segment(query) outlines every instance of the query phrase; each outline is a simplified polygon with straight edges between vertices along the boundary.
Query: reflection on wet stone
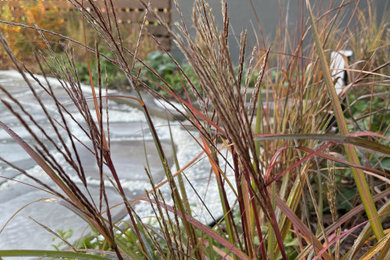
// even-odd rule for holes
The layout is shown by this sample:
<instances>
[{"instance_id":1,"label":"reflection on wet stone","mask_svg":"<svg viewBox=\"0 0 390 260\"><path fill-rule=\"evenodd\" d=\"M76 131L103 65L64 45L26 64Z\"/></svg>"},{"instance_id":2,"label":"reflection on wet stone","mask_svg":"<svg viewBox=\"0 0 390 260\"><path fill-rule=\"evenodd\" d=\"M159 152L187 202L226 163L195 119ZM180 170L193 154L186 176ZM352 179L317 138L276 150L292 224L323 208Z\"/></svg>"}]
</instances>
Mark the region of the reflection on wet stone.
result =
<instances>
[{"instance_id":1,"label":"reflection on wet stone","mask_svg":"<svg viewBox=\"0 0 390 260\"><path fill-rule=\"evenodd\" d=\"M54 198L50 194L36 188L8 179L16 177L19 181L34 185L35 183L4 163L0 161L0 229L14 213L27 205L16 217L12 219L0 235L0 249L10 249L14 248L27 249L52 249L52 241L53 235L31 220L33 219L53 230L65 230L72 229L74 233L69 242L73 242L90 231L87 224L82 219L67 208L57 202L40 200ZM141 195L149 183L148 178L145 172L145 167L149 168L155 182L159 182L164 178L164 174L159 157L149 131L142 112L136 109L110 102L109 104L110 136L111 154L115 168L124 185L128 198L134 198ZM1 71L0 76L0 84L13 94L17 99L44 129L51 138L61 147L60 143L48 121L37 102L18 73L14 71ZM0 156L33 175L50 186L56 187L29 156L4 130L0 129ZM94 200L98 202L99 194L99 172L95 156L80 143L76 143L77 148L85 173L89 180L88 185L89 190ZM36 143L30 134L4 106L0 104L0 120L15 131L18 135L31 145ZM74 116L78 120L82 122L82 118L64 90L56 82L52 82L56 97ZM39 129L28 119L29 125L38 138L53 152L53 156L63 163L67 172L71 177L74 172L61 156L53 150L53 146ZM35 84L35 89L52 116L59 119L59 115L50 96ZM78 125L70 120L69 126L73 134L79 138L88 148L92 146ZM107 185L107 193L110 206L120 203L122 199L115 190ZM173 155L170 141L162 140L162 144L166 155L171 164ZM113 212L113 216L117 216L124 207L118 207ZM109 177L113 177L106 165L103 172ZM73 174L73 180L81 184L80 180ZM89 95L90 91L86 86L84 95ZM58 130L65 136L65 132L59 125ZM20 108L15 105L15 111L20 112ZM86 129L85 123L81 126ZM1 97L5 97L3 92Z\"/></svg>"}]
</instances>

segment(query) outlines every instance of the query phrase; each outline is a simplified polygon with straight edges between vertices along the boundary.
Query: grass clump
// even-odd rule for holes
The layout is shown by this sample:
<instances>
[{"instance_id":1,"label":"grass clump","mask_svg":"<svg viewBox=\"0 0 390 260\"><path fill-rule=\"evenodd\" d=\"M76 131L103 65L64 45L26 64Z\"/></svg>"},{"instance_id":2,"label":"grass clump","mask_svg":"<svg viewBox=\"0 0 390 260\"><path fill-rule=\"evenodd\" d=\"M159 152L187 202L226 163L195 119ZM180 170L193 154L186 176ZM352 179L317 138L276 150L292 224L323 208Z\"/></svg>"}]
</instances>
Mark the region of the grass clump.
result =
<instances>
[{"instance_id":1,"label":"grass clump","mask_svg":"<svg viewBox=\"0 0 390 260\"><path fill-rule=\"evenodd\" d=\"M330 11L315 20L308 0L303 7L310 11L310 22L301 14L300 35L290 35L281 25L276 34L275 47L258 46L249 50L245 31L240 34L239 61L233 61L228 41L230 29L227 3L222 4L222 27L218 25L206 1L196 0L193 11L193 26L197 36L190 34L184 22L177 26L178 32L172 32L173 39L186 58L188 65L176 61L170 53L151 53L145 59L139 56L141 33L134 48L128 49L123 46L115 28L115 20L106 19L99 14L91 17L100 42L93 48L88 45L84 34L84 43L72 42L78 46L85 48L87 81L98 89L91 88L92 96L87 100L79 86L80 76L72 51L67 52L62 60L54 58L51 64L45 56L37 56L37 64L46 64L56 78L68 83L63 86L82 117L82 122L63 116L71 114L48 87L57 109L58 119L48 113L39 96L33 95L53 128L61 127L67 134L55 133L60 143L50 140L56 151L60 153L83 185L83 190L70 179L65 170L27 124L23 116L31 116L12 95L2 88L6 96L2 101L38 142L38 146L31 146L0 121L1 125L30 155L62 192L46 186L28 173L24 173L61 200L84 218L97 234L83 239L73 250L73 254L88 258L110 258L113 252L118 259L312 259L353 259L358 256L386 259L390 241L385 225L389 212L388 163L389 155L388 99L381 97L388 84L387 61L375 56L384 53L378 44L368 58L358 51L352 37L343 40L336 48L345 47L354 49L356 64L348 64L349 82L346 92L346 114L341 110L340 97L336 94L328 65L328 48L332 48L339 28L334 27L340 13ZM156 184L150 176L152 189L136 200L147 202L154 216L154 223L148 223L139 216L132 201L128 199L112 159L109 128L106 124L104 106L110 96L104 93L111 66L122 74L133 93L124 97L136 101L141 105L165 175L165 180ZM165 100L171 108L183 114L186 120L182 125L194 137L202 152L184 167L175 155L175 165L170 165L153 119L143 98L145 90ZM191 205L190 182L184 172L190 167L197 167L196 161L207 160L211 176L216 180L221 216L211 227L198 221ZM88 195L88 181L83 170L75 143L81 142L69 129L67 120L73 120L79 124L93 145L90 152L95 156L100 178L100 201L96 204ZM110 182L123 199L126 221L117 224L113 219L107 197L105 180ZM28 74L11 50L5 38L1 36L2 46L23 76ZM371 36L388 46L385 21ZM0 256L22 256L32 252L1 250ZM329 123L334 114L340 134L328 133ZM44 136L49 137L37 121L31 120ZM370 91L363 94L355 89L366 85ZM345 180L350 180L351 194L345 191ZM163 185L168 189L170 198L160 190ZM351 31L347 28L342 30L342 35L347 35ZM64 250L55 254L68 257ZM359 21L366 21L356 10ZM14 110L12 104L21 108L21 112ZM318 21L324 29L319 32ZM369 105L360 101L370 99ZM145 166L145 174L151 175ZM233 196L228 196L231 189Z\"/></svg>"}]
</instances>

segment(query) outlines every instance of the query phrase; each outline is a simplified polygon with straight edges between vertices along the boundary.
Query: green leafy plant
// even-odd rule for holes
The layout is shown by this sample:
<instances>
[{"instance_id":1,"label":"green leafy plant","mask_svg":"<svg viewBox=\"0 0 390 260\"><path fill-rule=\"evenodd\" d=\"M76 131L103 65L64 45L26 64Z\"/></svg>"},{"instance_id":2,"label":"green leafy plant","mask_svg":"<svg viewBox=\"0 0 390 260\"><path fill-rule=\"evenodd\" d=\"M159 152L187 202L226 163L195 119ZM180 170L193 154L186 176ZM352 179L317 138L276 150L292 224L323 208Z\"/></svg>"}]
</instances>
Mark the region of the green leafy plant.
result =
<instances>
[{"instance_id":1,"label":"green leafy plant","mask_svg":"<svg viewBox=\"0 0 390 260\"><path fill-rule=\"evenodd\" d=\"M185 97L186 88L186 80L184 76L188 77L191 81L196 87L196 89L199 89L196 76L191 66L187 63L181 64L181 72L178 68L177 65L168 54L160 51L155 51L148 54L145 61L146 63L152 70L147 69L140 64L139 65L142 69L141 73L145 83L149 86L154 90L165 97L169 97L171 95L159 87L159 85L163 85L165 83L171 87L174 92L183 97ZM158 74L158 76L154 74L154 72ZM192 95L192 92L188 92Z\"/></svg>"},{"instance_id":2,"label":"green leafy plant","mask_svg":"<svg viewBox=\"0 0 390 260\"><path fill-rule=\"evenodd\" d=\"M103 47L100 47L99 50L100 53L106 57L100 60L100 72L97 66L97 60L94 59L91 65L92 72L92 77L94 80L94 85L98 84L99 73L101 73L103 77L104 84L111 88L115 88L121 90L126 90L128 87L128 83L126 77L110 59L114 58L111 52L105 51ZM77 62L77 72L79 76L81 82L88 84L90 80L89 75L88 66L81 62Z\"/></svg>"},{"instance_id":3,"label":"green leafy plant","mask_svg":"<svg viewBox=\"0 0 390 260\"><path fill-rule=\"evenodd\" d=\"M195 72L190 64L181 62L177 63L181 66L181 70L178 69L177 65L168 54L160 51L155 51L148 54L145 60L146 64L155 72L159 75L159 77L146 68L142 68L142 75L145 83L161 95L169 98L170 94L160 88L159 85L166 83L175 91L175 93L184 98L187 93L192 97L194 97L193 93L190 90L190 88L186 87L186 81L185 77L187 77L195 87L197 92L201 91ZM242 81L245 82L248 76L248 87L253 88L260 73L257 69L248 73L248 68L245 67ZM235 73L238 73L239 67L235 66ZM141 67L142 67L142 64L137 64Z\"/></svg>"},{"instance_id":4,"label":"green leafy plant","mask_svg":"<svg viewBox=\"0 0 390 260\"><path fill-rule=\"evenodd\" d=\"M60 239L60 240L62 240L57 243L52 245L53 246L55 250L61 250L62 247L66 245L67 244L63 241L65 240L65 241L72 237L73 233L73 230L71 229L69 229L65 231L59 230L58 229L56 233L60 236L57 238L55 237L51 240L54 242L55 242Z\"/></svg>"}]
</instances>

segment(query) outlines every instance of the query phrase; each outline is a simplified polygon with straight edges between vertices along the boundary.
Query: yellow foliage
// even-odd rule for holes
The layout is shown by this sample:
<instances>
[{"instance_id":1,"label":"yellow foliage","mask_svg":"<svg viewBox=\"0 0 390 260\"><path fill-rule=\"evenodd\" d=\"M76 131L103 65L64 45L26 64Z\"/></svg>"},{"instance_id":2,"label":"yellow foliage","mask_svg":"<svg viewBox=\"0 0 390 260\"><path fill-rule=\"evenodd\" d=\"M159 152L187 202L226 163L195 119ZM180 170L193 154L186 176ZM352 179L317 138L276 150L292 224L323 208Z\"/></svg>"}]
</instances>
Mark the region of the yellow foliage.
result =
<instances>
[{"instance_id":1,"label":"yellow foliage","mask_svg":"<svg viewBox=\"0 0 390 260\"><path fill-rule=\"evenodd\" d=\"M41 1L37 0L31 1L23 1L16 7L12 5L13 2L3 5L0 11L0 19L5 21L23 24L31 26L35 26L52 31L61 33L63 29L63 25L64 21L63 16L57 6L49 2L46 7L45 7ZM46 46L39 33L32 30L21 28L23 27L4 24L0 24L0 29L7 40L9 45L17 57L31 54L34 49L45 49ZM44 34L48 41L54 44L53 46L58 46L58 39L50 35ZM4 51L0 48L0 58L4 56Z\"/></svg>"}]
</instances>

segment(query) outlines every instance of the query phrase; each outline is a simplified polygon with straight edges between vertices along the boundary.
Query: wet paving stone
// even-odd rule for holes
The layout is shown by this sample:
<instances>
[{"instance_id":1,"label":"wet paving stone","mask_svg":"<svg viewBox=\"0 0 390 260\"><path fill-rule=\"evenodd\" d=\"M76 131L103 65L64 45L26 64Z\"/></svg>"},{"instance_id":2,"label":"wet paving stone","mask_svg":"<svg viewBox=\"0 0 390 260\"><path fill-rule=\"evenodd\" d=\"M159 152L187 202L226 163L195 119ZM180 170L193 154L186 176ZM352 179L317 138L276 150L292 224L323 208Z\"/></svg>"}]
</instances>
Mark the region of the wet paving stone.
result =
<instances>
[{"instance_id":1,"label":"wet paving stone","mask_svg":"<svg viewBox=\"0 0 390 260\"><path fill-rule=\"evenodd\" d=\"M73 235L69 240L71 244L90 232L88 225L84 220L74 213L68 208L53 200L53 195L29 186L18 183L11 186L1 188L0 205L0 228L7 224L0 236L0 249L32 249L53 250L57 242L52 242L53 234L50 233L41 226L33 221L34 220L52 230L55 231L59 230L66 231L70 229L73 231ZM107 188L106 192L108 197L110 206L116 205L122 201L121 198L114 189ZM90 193L97 204L99 200L99 187L90 188ZM113 216L117 215L124 207L117 207L112 212ZM11 217L19 210L21 211L10 220Z\"/></svg>"}]
</instances>

